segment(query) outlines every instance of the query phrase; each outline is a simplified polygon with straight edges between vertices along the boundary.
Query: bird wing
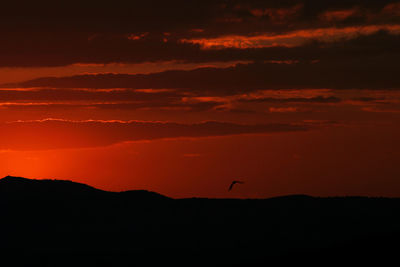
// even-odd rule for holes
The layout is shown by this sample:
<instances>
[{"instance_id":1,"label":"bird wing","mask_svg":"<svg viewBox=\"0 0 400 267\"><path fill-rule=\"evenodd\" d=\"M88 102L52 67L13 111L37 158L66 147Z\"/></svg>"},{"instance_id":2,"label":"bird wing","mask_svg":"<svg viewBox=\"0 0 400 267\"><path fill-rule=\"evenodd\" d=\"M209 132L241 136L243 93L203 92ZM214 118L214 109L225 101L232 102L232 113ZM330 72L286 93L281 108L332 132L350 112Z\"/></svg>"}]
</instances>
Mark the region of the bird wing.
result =
<instances>
[{"instance_id":1,"label":"bird wing","mask_svg":"<svg viewBox=\"0 0 400 267\"><path fill-rule=\"evenodd\" d=\"M233 181L229 187L228 191L231 191L234 185L238 183L239 184L244 184L244 182L242 181Z\"/></svg>"},{"instance_id":2,"label":"bird wing","mask_svg":"<svg viewBox=\"0 0 400 267\"><path fill-rule=\"evenodd\" d=\"M229 187L228 191L232 191L230 190L232 189L234 184L236 183L234 182L233 181Z\"/></svg>"}]
</instances>

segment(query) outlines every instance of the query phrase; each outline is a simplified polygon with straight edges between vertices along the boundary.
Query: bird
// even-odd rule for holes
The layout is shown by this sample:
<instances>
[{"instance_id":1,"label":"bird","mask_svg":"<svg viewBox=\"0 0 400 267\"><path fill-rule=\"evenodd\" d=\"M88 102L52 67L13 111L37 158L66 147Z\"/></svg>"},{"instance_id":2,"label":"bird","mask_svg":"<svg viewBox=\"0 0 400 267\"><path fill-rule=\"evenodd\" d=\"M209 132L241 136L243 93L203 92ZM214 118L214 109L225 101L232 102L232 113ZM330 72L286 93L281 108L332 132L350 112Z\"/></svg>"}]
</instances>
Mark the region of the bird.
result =
<instances>
[{"instance_id":1,"label":"bird","mask_svg":"<svg viewBox=\"0 0 400 267\"><path fill-rule=\"evenodd\" d=\"M229 187L228 191L231 191L234 185L237 184L244 184L244 182L242 181L235 180L233 181L232 182Z\"/></svg>"}]
</instances>

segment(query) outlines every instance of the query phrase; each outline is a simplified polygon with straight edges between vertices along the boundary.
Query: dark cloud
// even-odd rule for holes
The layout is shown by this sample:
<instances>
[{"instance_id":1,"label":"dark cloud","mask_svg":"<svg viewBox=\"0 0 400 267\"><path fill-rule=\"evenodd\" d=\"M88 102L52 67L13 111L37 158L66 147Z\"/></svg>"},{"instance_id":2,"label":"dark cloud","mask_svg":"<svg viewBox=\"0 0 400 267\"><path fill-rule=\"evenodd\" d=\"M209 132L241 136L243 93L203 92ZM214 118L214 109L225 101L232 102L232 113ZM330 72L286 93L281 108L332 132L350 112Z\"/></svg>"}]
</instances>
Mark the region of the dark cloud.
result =
<instances>
[{"instance_id":1,"label":"dark cloud","mask_svg":"<svg viewBox=\"0 0 400 267\"><path fill-rule=\"evenodd\" d=\"M144 101L172 101L181 99L183 95L181 92L171 91L149 92L145 92L130 90L114 90L108 91L80 90L58 89L48 89L26 90L0 90L0 101L4 102L17 101L91 101L135 101L139 102Z\"/></svg>"},{"instance_id":2,"label":"dark cloud","mask_svg":"<svg viewBox=\"0 0 400 267\"><path fill-rule=\"evenodd\" d=\"M183 0L159 1L121 1L100 3L99 1L58 1L56 5L51 1L25 1L14 4L10 1L2 5L0 20L0 32L2 39L0 46L0 66L7 67L26 66L61 66L77 63L133 63L155 61L178 60L190 62L228 61L235 60L272 60L293 59L319 59L337 52L339 56L357 50L356 46L348 46L325 49L324 45L316 44L290 49L286 47L279 47L268 49L225 49L217 51L202 51L199 45L181 43L180 39L205 38L234 35L253 36L260 33L281 34L290 31L313 29L341 28L351 26L384 25L389 24L400 25L400 5L395 5L396 1L386 0L371 0L367 1L355 0L342 1L298 0L275 1L241 0L235 1L217 0L189 1ZM388 39L367 47L363 47L355 53L386 53L388 46L398 47L398 41ZM329 17L339 16L339 20L321 20L324 14ZM345 15L355 8L357 9L356 15ZM129 35L138 37L129 39Z\"/></svg>"},{"instance_id":3,"label":"dark cloud","mask_svg":"<svg viewBox=\"0 0 400 267\"><path fill-rule=\"evenodd\" d=\"M129 122L107 121L76 121L54 120L46 120L42 121L25 121L6 123L0 123L0 149L7 150L34 150L57 149L105 146L130 141L149 140L167 138L194 137L193 138L201 137L264 133L303 131L310 129L311 127L307 125L283 124L269 124L247 125L219 122L206 122L194 124L183 124L168 122L143 122L135 121Z\"/></svg>"},{"instance_id":4,"label":"dark cloud","mask_svg":"<svg viewBox=\"0 0 400 267\"><path fill-rule=\"evenodd\" d=\"M351 57L346 60L341 58L328 60L312 61L302 61L292 64L269 63L239 64L233 67L225 68L201 68L187 71L183 70L167 71L158 73L133 75L125 74L111 74L83 75L55 78L41 78L17 84L3 85L7 87L40 87L63 88L91 88L98 89L102 88L163 89L173 89L200 94L211 94L230 95L243 92L268 89L318 89L322 88L333 89L400 89L400 82L397 71L400 60L400 55L393 55L387 56L383 55L369 58Z\"/></svg>"},{"instance_id":5,"label":"dark cloud","mask_svg":"<svg viewBox=\"0 0 400 267\"><path fill-rule=\"evenodd\" d=\"M93 90L48 89L26 90L7 90L0 90L0 104L2 108L15 109L72 108L113 109L131 110L147 108L172 108L190 111L200 111L212 109L220 105L220 102L212 101L185 101L186 94L183 92L171 91L149 92L145 92L130 90L113 90L109 91Z\"/></svg>"},{"instance_id":6,"label":"dark cloud","mask_svg":"<svg viewBox=\"0 0 400 267\"><path fill-rule=\"evenodd\" d=\"M288 103L338 103L342 101L342 99L332 96L328 97L318 96L317 97L303 98L297 97L299 98L273 98L269 97L261 98L245 99L241 99L240 102L251 103L275 103L279 104Z\"/></svg>"},{"instance_id":7,"label":"dark cloud","mask_svg":"<svg viewBox=\"0 0 400 267\"><path fill-rule=\"evenodd\" d=\"M81 35L72 38L68 34L54 33L49 38L48 33L30 33L22 35L16 33L4 38L0 45L1 50L5 52L0 55L0 67L13 67L22 66L26 67L37 66L60 66L78 63L93 63L97 64L114 63L137 63L178 60L177 61L198 63L207 62L241 60L251 61L274 60L321 60L344 59L358 57L366 58L373 56L400 55L400 36L391 34L384 31L380 31L366 35L357 35L349 40L344 39L333 42L315 41L311 35L309 41L301 45L293 47L280 46L263 48L235 48L229 47L222 49L201 49L200 44L182 43L177 39L164 42L163 37L150 38L146 37L142 40L130 40L125 36L114 35L110 36L97 35L89 40L87 36Z\"/></svg>"},{"instance_id":8,"label":"dark cloud","mask_svg":"<svg viewBox=\"0 0 400 267\"><path fill-rule=\"evenodd\" d=\"M9 110L17 110L15 109L24 110L47 110L51 108L52 110L61 109L87 109L118 110L127 110L150 109L157 109L166 110L171 109L178 110L195 112L211 110L216 108L222 104L220 102L206 101L190 103L179 101L174 102L162 101L146 101L142 102L135 102L113 103L85 103L81 104L77 103L58 103L54 102L44 103L0 103L0 107L5 108Z\"/></svg>"},{"instance_id":9,"label":"dark cloud","mask_svg":"<svg viewBox=\"0 0 400 267\"><path fill-rule=\"evenodd\" d=\"M204 27L208 31L217 31L222 27L225 33L235 32L235 27L226 27L239 19L244 24L241 28L251 25L261 27L253 29L247 27L247 31L260 31L274 20L274 14L278 13L283 18L288 19L295 16L295 22L302 22L301 26L305 27L305 23L315 22L319 15L326 11L347 9L355 7L376 14L380 12L389 4L397 2L393 0L293 0L278 1L244 0L177 0L165 1L161 0L137 1L139 0L106 2L98 1L60 1L56 2L47 0L48 1L33 1L5 2L2 6L1 19L2 25L1 29L13 31L20 29L28 31L36 31L91 32L95 33L112 32L177 32ZM256 9L261 10L270 10L261 17L251 11ZM300 6L295 12L291 11L295 6ZM258 18L261 22L254 19Z\"/></svg>"},{"instance_id":10,"label":"dark cloud","mask_svg":"<svg viewBox=\"0 0 400 267\"><path fill-rule=\"evenodd\" d=\"M368 97L358 97L350 99L354 101L367 102L371 102L384 101L385 99L386 98L382 98Z\"/></svg>"}]
</instances>

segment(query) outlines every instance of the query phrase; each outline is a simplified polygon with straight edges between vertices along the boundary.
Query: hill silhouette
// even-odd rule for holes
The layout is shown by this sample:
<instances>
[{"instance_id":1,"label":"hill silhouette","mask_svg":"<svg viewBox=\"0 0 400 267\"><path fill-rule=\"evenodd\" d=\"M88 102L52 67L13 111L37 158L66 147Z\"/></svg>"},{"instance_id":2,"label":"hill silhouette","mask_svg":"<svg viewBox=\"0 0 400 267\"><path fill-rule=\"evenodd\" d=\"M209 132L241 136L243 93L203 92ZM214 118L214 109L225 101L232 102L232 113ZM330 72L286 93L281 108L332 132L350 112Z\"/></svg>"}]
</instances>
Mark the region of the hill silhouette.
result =
<instances>
[{"instance_id":1,"label":"hill silhouette","mask_svg":"<svg viewBox=\"0 0 400 267\"><path fill-rule=\"evenodd\" d=\"M49 199L53 200L57 199L66 200L105 198L120 195L121 198L126 197L133 199L137 199L150 201L160 199L168 199L168 198L157 193L144 190L135 190L119 192L110 192L97 189L88 185L67 180L33 179L29 179L20 177L6 176L0 180L0 197L15 198L24 198Z\"/></svg>"},{"instance_id":2,"label":"hill silhouette","mask_svg":"<svg viewBox=\"0 0 400 267\"><path fill-rule=\"evenodd\" d=\"M164 265L183 266L266 266L272 264L285 264L332 265L377 263L381 265L397 258L398 244L400 233L400 199L357 197L340 197L322 198L303 195L285 196L267 199L208 199L202 198L174 199L149 191L108 192L75 182L55 180L37 180L15 177L0 178L0 209L1 213L0 228L0 258L2 262L9 262L8 266L160 266Z\"/></svg>"}]
</instances>

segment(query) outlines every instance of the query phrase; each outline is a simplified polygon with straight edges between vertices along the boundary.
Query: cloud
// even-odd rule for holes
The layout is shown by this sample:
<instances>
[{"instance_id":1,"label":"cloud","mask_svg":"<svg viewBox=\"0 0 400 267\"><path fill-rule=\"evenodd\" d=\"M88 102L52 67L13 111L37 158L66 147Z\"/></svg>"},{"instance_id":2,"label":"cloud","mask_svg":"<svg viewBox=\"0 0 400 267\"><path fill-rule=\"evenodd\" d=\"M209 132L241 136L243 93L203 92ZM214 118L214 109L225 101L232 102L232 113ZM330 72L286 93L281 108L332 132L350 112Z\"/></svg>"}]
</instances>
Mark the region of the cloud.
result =
<instances>
[{"instance_id":1,"label":"cloud","mask_svg":"<svg viewBox=\"0 0 400 267\"><path fill-rule=\"evenodd\" d=\"M85 104L73 103L54 103L50 102L44 103L31 102L25 103L12 102L0 103L0 109L28 111L26 110L38 110L47 112L50 110L54 111L70 109L91 110L141 110L145 109L168 110L175 110L189 112L198 112L216 109L222 104L219 102L196 102L192 103L180 102L165 102L145 101L137 103L133 102L123 103L90 103Z\"/></svg>"},{"instance_id":2,"label":"cloud","mask_svg":"<svg viewBox=\"0 0 400 267\"><path fill-rule=\"evenodd\" d=\"M388 15L391 16L400 16L400 2L395 2L397 3L390 3L385 6L382 10L381 13L386 16Z\"/></svg>"},{"instance_id":3,"label":"cloud","mask_svg":"<svg viewBox=\"0 0 400 267\"><path fill-rule=\"evenodd\" d=\"M269 7L265 8L251 8L251 6L247 6L247 12L248 10L253 16L258 17L263 17L268 19L272 22L277 23L287 23L289 19L290 20L297 18L300 14L303 9L304 5L301 3L290 7L274 8ZM243 7L245 8L241 8L241 6L236 7L239 9L246 9L246 6Z\"/></svg>"},{"instance_id":4,"label":"cloud","mask_svg":"<svg viewBox=\"0 0 400 267\"><path fill-rule=\"evenodd\" d=\"M182 93L169 90L148 91L117 89L111 90L88 90L80 89L82 90L56 89L30 89L26 90L10 89L0 90L0 101L4 102L15 101L56 101L60 102L71 101L96 101L94 102L109 101L111 102L116 101L150 101L148 100L156 101L168 99L176 100L183 96Z\"/></svg>"},{"instance_id":5,"label":"cloud","mask_svg":"<svg viewBox=\"0 0 400 267\"><path fill-rule=\"evenodd\" d=\"M288 113L297 112L298 110L298 108L294 107L270 107L269 110L269 112L276 113Z\"/></svg>"},{"instance_id":6,"label":"cloud","mask_svg":"<svg viewBox=\"0 0 400 267\"><path fill-rule=\"evenodd\" d=\"M387 0L327 0L323 1L317 0L297 0L275 1L243 0L228 1L224 0L205 0L199 1L171 0L166 2L162 0L144 1L132 0L134 1L117 0L113 4L90 1L60 1L56 6L51 0L34 1L24 1L16 3L8 2L3 5L4 14L1 18L2 22L9 22L12 17L19 17L18 21L8 25L12 31L18 29L50 31L74 31L98 33L109 32L120 32L133 31L141 34L158 31L163 33L168 32L172 33L191 29L202 29L209 31L218 32L218 28L227 25L226 21L240 20L247 28L251 22L254 26L261 26L272 22L288 24L287 22L301 22L302 28L318 19L319 15L328 11L351 9L357 7L373 14L377 14L383 10L392 10L399 1ZM233 26L229 31L235 31ZM259 31L260 27L253 30Z\"/></svg>"},{"instance_id":7,"label":"cloud","mask_svg":"<svg viewBox=\"0 0 400 267\"><path fill-rule=\"evenodd\" d=\"M368 26L363 26L339 28L334 27L317 29L300 30L277 35L266 34L250 36L223 36L215 38L187 39L182 39L181 42L186 43L196 44L200 45L202 49L213 49L236 48L240 49L257 48L279 47L280 46L289 48L305 44L311 40L315 41L330 42L344 41L347 40L354 39L360 36L366 36L374 34L380 31L385 31L396 36L400 34L400 25L366 25Z\"/></svg>"},{"instance_id":8,"label":"cloud","mask_svg":"<svg viewBox=\"0 0 400 267\"><path fill-rule=\"evenodd\" d=\"M331 22L343 21L352 17L357 16L362 16L360 9L356 7L348 9L333 10L329 10L324 12L319 15L320 19L324 21Z\"/></svg>"},{"instance_id":9,"label":"cloud","mask_svg":"<svg viewBox=\"0 0 400 267\"><path fill-rule=\"evenodd\" d=\"M167 1L155 1L118 1L112 5L89 1L78 1L59 2L56 7L52 1L24 1L17 4L7 3L2 6L2 15L0 19L0 32L2 39L0 46L2 53L0 63L1 67L64 66L74 64L134 63L179 60L190 62L226 61L238 58L266 59L274 54L274 50L243 51L243 48L260 48L279 45L295 45L332 35L345 37L355 35L348 29L365 34L365 29L382 29L400 26L399 1L385 0L330 0L326 1L314 0L263 1L255 0L214 0L192 1L177 0ZM219 46L242 49L221 51L201 51L201 47L213 44ZM189 40L193 43L182 43L181 40Z\"/></svg>"},{"instance_id":10,"label":"cloud","mask_svg":"<svg viewBox=\"0 0 400 267\"><path fill-rule=\"evenodd\" d=\"M154 108L167 109L180 109L188 111L196 111L209 110L221 105L221 101L208 100L198 100L186 101L187 93L163 89L157 90L149 89L135 90L125 89L103 90L75 89L29 89L25 90L17 89L0 90L0 108L17 109L48 109L63 108L102 109L109 109L130 110Z\"/></svg>"},{"instance_id":11,"label":"cloud","mask_svg":"<svg viewBox=\"0 0 400 267\"><path fill-rule=\"evenodd\" d=\"M160 89L87 89L29 89L8 89L0 90L0 108L4 110L15 111L55 111L76 109L86 112L89 110L93 112L99 111L134 110L176 110L196 112L209 111L232 111L238 108L238 105L247 104L257 107L253 104L326 104L335 104L343 101L343 99L333 96L331 90L272 90L256 91L252 93L237 94L231 95L228 93L224 95L214 96L193 92L184 89L180 90Z\"/></svg>"},{"instance_id":12,"label":"cloud","mask_svg":"<svg viewBox=\"0 0 400 267\"><path fill-rule=\"evenodd\" d=\"M340 98L332 96L327 97L321 96L318 96L314 97L306 97L286 98L282 98L262 97L246 98L238 100L241 102L250 103L338 103L342 101Z\"/></svg>"},{"instance_id":13,"label":"cloud","mask_svg":"<svg viewBox=\"0 0 400 267\"><path fill-rule=\"evenodd\" d=\"M316 29L304 29L277 34L260 33L256 35L225 35L214 37L203 36L199 38L184 36L166 41L163 36L145 38L138 40L131 40L127 37L122 35L99 35L88 41L86 35L78 36L73 38L67 35L56 36L60 33L54 33L53 40L44 34L37 40L33 41L38 36L14 36L4 37L4 41L0 43L0 49L7 52L1 56L0 67L29 67L36 66L40 67L73 65L74 64L103 64L122 63L126 64L135 63L177 61L191 63L273 60L299 60L332 59L334 54L340 58L344 59L358 55L364 58L373 55L378 55L398 52L399 34L400 28L399 24L387 24L383 25L376 25L341 28L332 27ZM375 46L371 47L370 43L374 42ZM215 47L219 49L203 49ZM354 51L354 56L349 51Z\"/></svg>"},{"instance_id":14,"label":"cloud","mask_svg":"<svg viewBox=\"0 0 400 267\"><path fill-rule=\"evenodd\" d=\"M319 89L323 88L330 89L400 89L400 83L397 72L398 63L400 59L400 53L395 52L391 53L389 48L379 56L363 57L362 54L367 48L355 52L351 49L342 51L342 55L333 53L327 51L328 55L333 58L316 61L302 61L292 64L281 64L273 62L259 62L251 64L239 64L233 67L225 68L201 68L193 70L180 70L146 74L131 75L127 74L112 74L82 75L66 77L54 77L42 78L16 84L2 85L8 87L23 87L27 88L38 87L61 88L81 88L104 89L122 88L139 89L173 89L198 94L230 95L268 89ZM349 54L348 58L344 59L344 54ZM369 45L374 49L374 42ZM392 47L395 51L400 48Z\"/></svg>"},{"instance_id":15,"label":"cloud","mask_svg":"<svg viewBox=\"0 0 400 267\"><path fill-rule=\"evenodd\" d=\"M249 125L219 122L205 122L194 124L184 124L169 122L113 121L75 121L48 119L47 120L27 121L21 121L0 123L0 150L40 150L106 146L119 143L133 141L188 137L193 138L230 135L270 133L281 132L303 131L311 129L309 125L293 124L259 124Z\"/></svg>"}]
</instances>

